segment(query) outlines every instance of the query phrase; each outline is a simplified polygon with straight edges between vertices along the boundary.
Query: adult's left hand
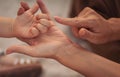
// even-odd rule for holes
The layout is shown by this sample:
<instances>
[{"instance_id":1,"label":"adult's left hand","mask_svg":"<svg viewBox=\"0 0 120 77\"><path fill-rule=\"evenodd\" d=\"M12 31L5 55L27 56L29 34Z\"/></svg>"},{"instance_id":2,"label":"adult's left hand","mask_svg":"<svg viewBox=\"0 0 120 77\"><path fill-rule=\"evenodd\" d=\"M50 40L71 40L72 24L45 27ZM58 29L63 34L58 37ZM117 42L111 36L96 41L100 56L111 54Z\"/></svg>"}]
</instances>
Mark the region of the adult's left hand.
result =
<instances>
[{"instance_id":1,"label":"adult's left hand","mask_svg":"<svg viewBox=\"0 0 120 77\"><path fill-rule=\"evenodd\" d=\"M31 39L21 38L20 39L25 42L29 44L28 46L20 45L18 45L12 46L7 49L7 53L13 53L15 52L24 54L29 55L35 57L40 57L47 58L45 57L49 58L47 57L52 58L54 58L57 53L59 53L62 48L66 48L68 46L69 48L69 44L71 46L73 44L65 34L55 26L54 22L50 19L50 14L47 9L43 2L41 0L37 0L42 13L41 12L41 16L39 15L37 16L39 20L39 24L36 26L35 26L39 31L39 35L36 37ZM46 15L46 17L43 16Z\"/></svg>"}]
</instances>

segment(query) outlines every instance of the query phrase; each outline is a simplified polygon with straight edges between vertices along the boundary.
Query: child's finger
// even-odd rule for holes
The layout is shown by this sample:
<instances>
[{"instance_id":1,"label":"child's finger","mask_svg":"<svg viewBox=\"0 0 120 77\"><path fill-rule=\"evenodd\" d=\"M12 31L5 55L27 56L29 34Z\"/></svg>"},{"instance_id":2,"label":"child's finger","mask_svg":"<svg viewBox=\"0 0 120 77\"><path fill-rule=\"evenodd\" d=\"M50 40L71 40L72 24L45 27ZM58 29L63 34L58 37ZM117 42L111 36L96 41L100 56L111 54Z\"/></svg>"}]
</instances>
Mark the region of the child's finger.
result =
<instances>
[{"instance_id":1,"label":"child's finger","mask_svg":"<svg viewBox=\"0 0 120 77\"><path fill-rule=\"evenodd\" d=\"M30 38L31 37L35 37L39 35L39 30L36 28L35 27L31 28Z\"/></svg>"},{"instance_id":2,"label":"child's finger","mask_svg":"<svg viewBox=\"0 0 120 77\"><path fill-rule=\"evenodd\" d=\"M25 11L23 7L20 7L17 13L18 16L23 14Z\"/></svg>"},{"instance_id":3,"label":"child's finger","mask_svg":"<svg viewBox=\"0 0 120 77\"><path fill-rule=\"evenodd\" d=\"M53 26L51 22L51 21L45 19L41 19L40 21L40 25L41 24L47 27L48 28L52 26Z\"/></svg>"},{"instance_id":4,"label":"child's finger","mask_svg":"<svg viewBox=\"0 0 120 77\"><path fill-rule=\"evenodd\" d=\"M46 33L48 30L48 28L46 26L39 24L35 27L42 33Z\"/></svg>"},{"instance_id":5,"label":"child's finger","mask_svg":"<svg viewBox=\"0 0 120 77\"><path fill-rule=\"evenodd\" d=\"M44 19L50 20L49 19L48 15L44 14L38 14L36 15L37 19L37 20Z\"/></svg>"},{"instance_id":6,"label":"child's finger","mask_svg":"<svg viewBox=\"0 0 120 77\"><path fill-rule=\"evenodd\" d=\"M29 5L25 2L21 1L23 2L20 3L21 5L25 10L26 11L30 9Z\"/></svg>"},{"instance_id":7,"label":"child's finger","mask_svg":"<svg viewBox=\"0 0 120 77\"><path fill-rule=\"evenodd\" d=\"M35 4L30 10L29 8L30 13L34 14L38 11L39 7L38 4Z\"/></svg>"}]
</instances>

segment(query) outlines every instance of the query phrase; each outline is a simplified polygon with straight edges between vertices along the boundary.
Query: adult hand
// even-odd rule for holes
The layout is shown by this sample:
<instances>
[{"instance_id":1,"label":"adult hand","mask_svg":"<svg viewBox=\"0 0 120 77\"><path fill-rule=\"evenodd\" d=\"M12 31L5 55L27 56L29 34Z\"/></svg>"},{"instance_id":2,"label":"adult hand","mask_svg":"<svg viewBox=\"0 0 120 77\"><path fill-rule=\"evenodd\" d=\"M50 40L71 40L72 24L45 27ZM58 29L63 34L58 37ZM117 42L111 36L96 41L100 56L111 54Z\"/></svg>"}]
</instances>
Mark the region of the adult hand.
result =
<instances>
[{"instance_id":1,"label":"adult hand","mask_svg":"<svg viewBox=\"0 0 120 77\"><path fill-rule=\"evenodd\" d=\"M31 39L21 39L26 42L31 46L16 45L11 47L7 49L7 53L9 53L16 52L25 54L36 57L48 57L52 58L56 56L54 55L59 52L57 52L61 47L63 48L68 45L71 44L72 44L70 40L64 35L64 33L57 28L54 23L50 18L50 14L46 8L46 7L42 1L41 0L37 0L38 3L41 10L43 14L42 13L40 17L39 15L36 17L40 18L39 23L36 27L40 32L39 36L36 37ZM46 17L43 16L46 15Z\"/></svg>"},{"instance_id":2,"label":"adult hand","mask_svg":"<svg viewBox=\"0 0 120 77\"><path fill-rule=\"evenodd\" d=\"M16 47L16 45L9 48L8 47L7 53L17 52L20 53L26 54L31 56L38 57L54 58L61 63L70 68L85 75L85 76L92 77L98 77L96 76L104 77L102 76L110 77L108 76L115 77L119 77L119 65L115 63L105 59L104 58L90 52L80 47L74 46L72 42L56 27L51 19L42 18L41 17L39 22L40 22L36 27L40 32L39 36L36 37L32 39L22 39L29 44L30 44L30 46L26 46L18 45ZM47 10L44 8L46 8L42 1L40 0L38 0L39 7L40 6L42 5L41 9L42 11L42 13L47 14L48 17L49 15L49 14ZM104 63L104 65L101 65L101 63ZM118 68L117 70L115 69ZM49 16L48 18L50 18ZM109 63L109 67L108 65ZM95 74L94 72L95 70ZM106 72L106 76L105 74ZM113 68L110 68L111 67Z\"/></svg>"},{"instance_id":3,"label":"adult hand","mask_svg":"<svg viewBox=\"0 0 120 77\"><path fill-rule=\"evenodd\" d=\"M62 24L67 25L72 27L72 32L73 30L74 35L80 38L88 41L95 44L103 44L109 42L113 40L112 37L114 34L111 26L113 26L109 21L104 18L92 9L88 7L86 7L77 17L73 18L67 18L55 17L56 21Z\"/></svg>"}]
</instances>

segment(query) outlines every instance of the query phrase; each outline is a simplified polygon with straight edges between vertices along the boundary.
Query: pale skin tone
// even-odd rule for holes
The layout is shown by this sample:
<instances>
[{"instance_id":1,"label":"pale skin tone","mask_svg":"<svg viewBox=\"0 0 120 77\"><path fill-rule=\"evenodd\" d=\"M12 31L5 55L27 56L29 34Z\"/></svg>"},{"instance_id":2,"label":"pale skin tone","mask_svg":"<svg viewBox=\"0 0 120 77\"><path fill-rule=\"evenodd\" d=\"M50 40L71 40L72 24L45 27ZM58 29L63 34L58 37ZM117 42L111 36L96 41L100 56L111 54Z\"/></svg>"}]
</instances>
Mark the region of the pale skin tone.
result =
<instances>
[{"instance_id":1,"label":"pale skin tone","mask_svg":"<svg viewBox=\"0 0 120 77\"><path fill-rule=\"evenodd\" d=\"M120 19L118 18L112 18L107 20L92 9L88 7L86 7L77 17L73 18L67 18L55 17L56 21L60 23L65 25L73 27L72 28L72 30L75 36L79 38L83 39L95 44L103 44L113 41L120 40L120 34L119 36L120 30L120 25L119 27L120 21Z\"/></svg>"},{"instance_id":2,"label":"pale skin tone","mask_svg":"<svg viewBox=\"0 0 120 77\"><path fill-rule=\"evenodd\" d=\"M54 59L58 61L64 65L78 72L83 74L87 77L120 77L119 70L120 72L120 65L104 58L93 53L92 53L85 49L80 46L79 46L72 42L70 40L64 33L55 26L54 22L50 19L50 15L45 6L41 0L37 0L37 1L42 12L42 13L47 15L49 17L42 18L42 16L39 20L39 24L36 26L35 26L39 31L40 32L38 36L34 38L30 39L21 39L24 41L28 43L29 45L30 46L17 45L13 46L9 48L8 47L7 53L11 53L16 52L26 54L35 57L37 57L42 58L40 57L46 58L50 58ZM24 12L20 13L23 14Z\"/></svg>"},{"instance_id":3,"label":"pale skin tone","mask_svg":"<svg viewBox=\"0 0 120 77\"><path fill-rule=\"evenodd\" d=\"M27 3L21 2L21 6L18 12L18 16L14 19L10 18L0 17L0 36L3 37L9 38L11 37L26 38L31 38L36 37L39 33L39 31L33 26L36 26L38 24L37 21L37 16L34 16L34 15L37 11L39 7L36 3L31 9L30 7L30 10L28 5L25 4ZM21 12L24 12L22 15ZM25 6L25 10L24 8Z\"/></svg>"}]
</instances>

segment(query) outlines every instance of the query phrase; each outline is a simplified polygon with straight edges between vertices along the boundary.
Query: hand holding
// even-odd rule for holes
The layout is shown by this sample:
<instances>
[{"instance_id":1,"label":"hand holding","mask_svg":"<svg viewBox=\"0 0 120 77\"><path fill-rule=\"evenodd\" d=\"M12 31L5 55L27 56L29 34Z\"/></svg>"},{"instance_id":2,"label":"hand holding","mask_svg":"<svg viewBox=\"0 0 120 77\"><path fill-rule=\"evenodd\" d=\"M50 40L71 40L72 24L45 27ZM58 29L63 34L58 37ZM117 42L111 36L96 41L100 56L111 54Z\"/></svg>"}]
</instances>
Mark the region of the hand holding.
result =
<instances>
[{"instance_id":1,"label":"hand holding","mask_svg":"<svg viewBox=\"0 0 120 77\"><path fill-rule=\"evenodd\" d=\"M67 46L67 45L71 45L72 43L63 32L56 27L54 23L50 18L50 14L46 8L44 4L41 0L38 0L38 3L41 10L43 14L41 14L37 16L39 20L39 24L38 24L35 26L37 30L39 30L40 33L39 34L37 37L30 39L21 39L24 41L28 43L30 45L28 46L20 45L16 45L11 47L7 49L7 53L12 53L14 52L21 53L32 56L37 57L45 57L43 58L47 57L54 58L56 54L60 52L57 51L60 51L58 50Z\"/></svg>"}]
</instances>

